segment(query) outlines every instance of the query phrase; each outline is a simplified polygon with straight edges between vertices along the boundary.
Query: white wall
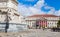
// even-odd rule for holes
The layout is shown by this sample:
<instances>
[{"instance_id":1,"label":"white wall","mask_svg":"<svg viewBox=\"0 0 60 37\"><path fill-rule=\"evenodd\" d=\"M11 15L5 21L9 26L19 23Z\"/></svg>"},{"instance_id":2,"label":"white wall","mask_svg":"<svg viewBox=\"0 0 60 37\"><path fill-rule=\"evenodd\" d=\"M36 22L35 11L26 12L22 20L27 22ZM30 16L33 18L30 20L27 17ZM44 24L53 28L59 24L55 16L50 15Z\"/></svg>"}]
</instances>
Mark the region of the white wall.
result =
<instances>
[{"instance_id":1,"label":"white wall","mask_svg":"<svg viewBox=\"0 0 60 37\"><path fill-rule=\"evenodd\" d=\"M17 10L17 5L12 2L13 1L8 1L7 3L7 7L12 8L16 10Z\"/></svg>"},{"instance_id":2,"label":"white wall","mask_svg":"<svg viewBox=\"0 0 60 37\"><path fill-rule=\"evenodd\" d=\"M53 21L47 21L48 28L49 27L57 27L57 22L59 21L55 21L51 20Z\"/></svg>"},{"instance_id":3,"label":"white wall","mask_svg":"<svg viewBox=\"0 0 60 37\"><path fill-rule=\"evenodd\" d=\"M7 3L5 2L0 2L0 9L2 7L6 7L7 5Z\"/></svg>"}]
</instances>

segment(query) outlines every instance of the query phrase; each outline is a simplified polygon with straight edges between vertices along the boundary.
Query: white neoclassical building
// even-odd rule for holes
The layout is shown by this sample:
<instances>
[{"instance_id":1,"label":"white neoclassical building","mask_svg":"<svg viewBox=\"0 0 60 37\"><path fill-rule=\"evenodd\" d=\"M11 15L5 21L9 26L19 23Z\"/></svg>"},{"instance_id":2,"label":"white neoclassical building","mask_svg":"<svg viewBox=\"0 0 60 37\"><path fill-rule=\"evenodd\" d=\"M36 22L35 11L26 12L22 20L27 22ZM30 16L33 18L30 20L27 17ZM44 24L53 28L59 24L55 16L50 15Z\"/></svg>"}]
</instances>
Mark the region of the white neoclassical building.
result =
<instances>
[{"instance_id":1,"label":"white neoclassical building","mask_svg":"<svg viewBox=\"0 0 60 37\"><path fill-rule=\"evenodd\" d=\"M9 26L8 31L11 30L20 30L15 28L19 28L19 27L22 22L21 23L23 16L20 15L20 13L18 13L18 6L17 8L18 4L16 0L0 0L0 31L4 31L7 24L5 23L9 23Z\"/></svg>"},{"instance_id":2,"label":"white neoclassical building","mask_svg":"<svg viewBox=\"0 0 60 37\"><path fill-rule=\"evenodd\" d=\"M60 16L58 16L51 14L35 14L37 15L32 15L25 18L27 25L29 25L31 27L36 27L37 24L40 28L43 27L48 28L57 27L57 23L59 19L60 21Z\"/></svg>"}]
</instances>

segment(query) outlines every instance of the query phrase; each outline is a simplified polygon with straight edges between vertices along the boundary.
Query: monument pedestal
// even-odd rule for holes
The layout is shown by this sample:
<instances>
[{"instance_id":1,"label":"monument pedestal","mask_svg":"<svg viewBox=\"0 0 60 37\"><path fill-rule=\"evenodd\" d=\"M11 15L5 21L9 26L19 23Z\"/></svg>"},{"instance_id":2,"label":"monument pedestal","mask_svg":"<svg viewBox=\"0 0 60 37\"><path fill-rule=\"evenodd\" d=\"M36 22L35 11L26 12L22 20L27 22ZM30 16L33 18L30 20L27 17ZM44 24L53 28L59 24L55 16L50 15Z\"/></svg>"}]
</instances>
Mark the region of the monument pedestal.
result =
<instances>
[{"instance_id":1,"label":"monument pedestal","mask_svg":"<svg viewBox=\"0 0 60 37\"><path fill-rule=\"evenodd\" d=\"M8 32L18 32L17 26L15 25L10 24L8 30Z\"/></svg>"}]
</instances>

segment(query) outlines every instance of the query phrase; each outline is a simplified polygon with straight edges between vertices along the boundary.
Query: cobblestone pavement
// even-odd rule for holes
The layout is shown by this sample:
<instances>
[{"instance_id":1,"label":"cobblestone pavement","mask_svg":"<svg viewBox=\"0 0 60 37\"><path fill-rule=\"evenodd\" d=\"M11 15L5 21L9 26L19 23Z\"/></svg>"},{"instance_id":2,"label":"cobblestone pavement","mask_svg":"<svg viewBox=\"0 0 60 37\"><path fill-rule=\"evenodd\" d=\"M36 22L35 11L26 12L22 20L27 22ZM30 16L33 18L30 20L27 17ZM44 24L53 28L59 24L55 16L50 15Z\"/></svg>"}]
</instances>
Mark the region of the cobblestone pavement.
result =
<instances>
[{"instance_id":1,"label":"cobblestone pavement","mask_svg":"<svg viewBox=\"0 0 60 37\"><path fill-rule=\"evenodd\" d=\"M0 33L0 37L60 37L60 32L53 32L48 29L49 30L45 29L47 30L37 29L31 29L28 31L24 31L16 33Z\"/></svg>"}]
</instances>

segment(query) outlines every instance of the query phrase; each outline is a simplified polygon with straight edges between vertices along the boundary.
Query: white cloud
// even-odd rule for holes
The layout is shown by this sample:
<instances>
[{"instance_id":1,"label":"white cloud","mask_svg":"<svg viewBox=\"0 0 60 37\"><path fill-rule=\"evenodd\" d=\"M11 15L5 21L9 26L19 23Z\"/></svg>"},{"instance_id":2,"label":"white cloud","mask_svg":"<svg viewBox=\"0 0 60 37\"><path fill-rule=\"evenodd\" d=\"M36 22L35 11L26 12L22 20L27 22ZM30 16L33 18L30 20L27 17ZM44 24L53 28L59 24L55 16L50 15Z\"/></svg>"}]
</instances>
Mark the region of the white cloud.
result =
<instances>
[{"instance_id":1,"label":"white cloud","mask_svg":"<svg viewBox=\"0 0 60 37\"><path fill-rule=\"evenodd\" d=\"M54 14L55 13L55 9L53 8L51 8L49 12L46 14Z\"/></svg>"},{"instance_id":2,"label":"white cloud","mask_svg":"<svg viewBox=\"0 0 60 37\"><path fill-rule=\"evenodd\" d=\"M55 10L55 15L56 15L60 16L60 10L56 11Z\"/></svg>"},{"instance_id":3,"label":"white cloud","mask_svg":"<svg viewBox=\"0 0 60 37\"><path fill-rule=\"evenodd\" d=\"M26 16L36 14L44 14L44 12L37 8L33 7L27 7L23 5L19 5L19 9L18 7L19 10L18 10L21 14Z\"/></svg>"},{"instance_id":4,"label":"white cloud","mask_svg":"<svg viewBox=\"0 0 60 37\"><path fill-rule=\"evenodd\" d=\"M18 5L18 11L22 14L26 16L34 14L44 14L43 10L42 12L41 9L38 8L41 8L43 6L44 2L45 1L40 0L42 1L37 2L37 4L35 4L32 8L31 6L29 7L26 6L21 4Z\"/></svg>"},{"instance_id":5,"label":"white cloud","mask_svg":"<svg viewBox=\"0 0 60 37\"><path fill-rule=\"evenodd\" d=\"M30 9L26 7L26 6L19 4L18 8L18 12L22 13L21 14L26 16L30 14L32 12L29 10Z\"/></svg>"},{"instance_id":6,"label":"white cloud","mask_svg":"<svg viewBox=\"0 0 60 37\"><path fill-rule=\"evenodd\" d=\"M47 9L52 9L54 8L46 5L44 8Z\"/></svg>"},{"instance_id":7,"label":"white cloud","mask_svg":"<svg viewBox=\"0 0 60 37\"><path fill-rule=\"evenodd\" d=\"M44 0L39 0L34 6L34 7L38 8L42 8L40 7L44 6Z\"/></svg>"},{"instance_id":8,"label":"white cloud","mask_svg":"<svg viewBox=\"0 0 60 37\"><path fill-rule=\"evenodd\" d=\"M25 16L28 16L28 15L33 15L33 14L46 14L47 13L47 14L55 14L56 16L57 14L60 15L60 10L58 11L55 10L56 9L45 4L44 4L44 0L40 0L34 6L29 6L28 8L27 6L20 4L18 5L18 10L21 14ZM50 9L50 11L47 12L45 12L41 10L41 7L45 6L45 9ZM29 0L30 1L30 0ZM32 1L32 0L31 1Z\"/></svg>"},{"instance_id":9,"label":"white cloud","mask_svg":"<svg viewBox=\"0 0 60 37\"><path fill-rule=\"evenodd\" d=\"M51 14L55 15L60 16L60 10L55 10L55 8L51 7L50 11L46 14Z\"/></svg>"},{"instance_id":10,"label":"white cloud","mask_svg":"<svg viewBox=\"0 0 60 37\"><path fill-rule=\"evenodd\" d=\"M33 15L34 14L44 14L44 12L37 8L33 7L29 7L29 8Z\"/></svg>"}]
</instances>

